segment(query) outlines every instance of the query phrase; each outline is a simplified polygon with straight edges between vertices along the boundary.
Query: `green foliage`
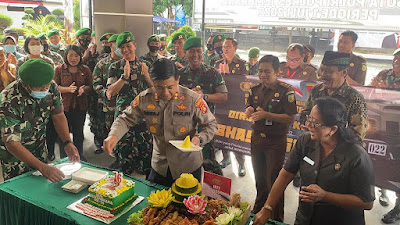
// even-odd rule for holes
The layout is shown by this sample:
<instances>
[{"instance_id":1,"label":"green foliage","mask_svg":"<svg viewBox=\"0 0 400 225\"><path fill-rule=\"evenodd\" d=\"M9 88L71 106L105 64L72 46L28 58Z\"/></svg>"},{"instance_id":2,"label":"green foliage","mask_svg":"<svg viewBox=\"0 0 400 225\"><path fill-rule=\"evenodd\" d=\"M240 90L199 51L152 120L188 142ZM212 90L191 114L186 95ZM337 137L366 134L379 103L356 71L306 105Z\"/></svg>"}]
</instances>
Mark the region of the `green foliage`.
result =
<instances>
[{"instance_id":1,"label":"green foliage","mask_svg":"<svg viewBox=\"0 0 400 225\"><path fill-rule=\"evenodd\" d=\"M2 33L4 29L5 29L13 24L13 22L12 18L6 15L2 14L0 14L0 32Z\"/></svg>"},{"instance_id":2,"label":"green foliage","mask_svg":"<svg viewBox=\"0 0 400 225\"><path fill-rule=\"evenodd\" d=\"M25 29L24 28L16 27L10 27L9 29L17 32L19 36L25 36Z\"/></svg>"},{"instance_id":3,"label":"green foliage","mask_svg":"<svg viewBox=\"0 0 400 225\"><path fill-rule=\"evenodd\" d=\"M74 0L73 15L74 13L74 28L75 30L79 30L80 28L80 1L78 0Z\"/></svg>"},{"instance_id":4,"label":"green foliage","mask_svg":"<svg viewBox=\"0 0 400 225\"><path fill-rule=\"evenodd\" d=\"M168 9L171 10L172 13L174 13L173 7L176 5L181 5L183 6L183 10L188 18L192 16L193 6L193 0L153 0L153 15L161 15L164 11Z\"/></svg>"},{"instance_id":5,"label":"green foliage","mask_svg":"<svg viewBox=\"0 0 400 225\"><path fill-rule=\"evenodd\" d=\"M53 15L60 16L64 15L64 10L62 9L54 9L52 12Z\"/></svg>"},{"instance_id":6,"label":"green foliage","mask_svg":"<svg viewBox=\"0 0 400 225\"><path fill-rule=\"evenodd\" d=\"M34 17L30 14L25 14L22 18L22 20L32 20L33 18Z\"/></svg>"},{"instance_id":7,"label":"green foliage","mask_svg":"<svg viewBox=\"0 0 400 225\"><path fill-rule=\"evenodd\" d=\"M34 13L34 9L30 8L27 8L23 11L27 14L34 14L35 12Z\"/></svg>"},{"instance_id":8,"label":"green foliage","mask_svg":"<svg viewBox=\"0 0 400 225\"><path fill-rule=\"evenodd\" d=\"M54 15L46 15L45 17L41 16L39 17L35 20L27 20L23 25L23 27L25 31L25 35L28 36L33 35L37 35L41 33L47 33L50 29L57 28L61 29L64 27L58 21L55 17Z\"/></svg>"},{"instance_id":9,"label":"green foliage","mask_svg":"<svg viewBox=\"0 0 400 225\"><path fill-rule=\"evenodd\" d=\"M48 21L56 21L57 19L57 17L55 15L49 14L45 16L47 16Z\"/></svg>"},{"instance_id":10,"label":"green foliage","mask_svg":"<svg viewBox=\"0 0 400 225\"><path fill-rule=\"evenodd\" d=\"M169 42L172 38L172 37L175 33L182 32L186 34L186 38L188 38L192 36L196 36L196 32L192 30L191 26L187 25L185 25L181 27L177 30L172 33L171 36L167 37L167 43L169 43Z\"/></svg>"}]
</instances>

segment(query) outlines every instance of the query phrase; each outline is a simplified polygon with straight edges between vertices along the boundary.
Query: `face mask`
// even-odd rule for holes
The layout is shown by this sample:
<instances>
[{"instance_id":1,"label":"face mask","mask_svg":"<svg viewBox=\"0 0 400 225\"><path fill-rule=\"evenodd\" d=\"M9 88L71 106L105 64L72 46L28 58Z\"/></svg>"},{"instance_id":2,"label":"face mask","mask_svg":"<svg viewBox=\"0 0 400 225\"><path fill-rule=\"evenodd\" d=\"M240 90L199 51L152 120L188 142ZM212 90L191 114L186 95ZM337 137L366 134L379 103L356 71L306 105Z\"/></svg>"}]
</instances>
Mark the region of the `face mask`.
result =
<instances>
[{"instance_id":1,"label":"face mask","mask_svg":"<svg viewBox=\"0 0 400 225\"><path fill-rule=\"evenodd\" d=\"M5 45L3 46L6 53L12 53L16 52L16 45Z\"/></svg>"},{"instance_id":2,"label":"face mask","mask_svg":"<svg viewBox=\"0 0 400 225\"><path fill-rule=\"evenodd\" d=\"M35 55L40 55L40 54L42 50L42 46L38 45L34 45L36 46L28 46L29 52L30 54Z\"/></svg>"},{"instance_id":3,"label":"face mask","mask_svg":"<svg viewBox=\"0 0 400 225\"><path fill-rule=\"evenodd\" d=\"M111 47L109 46L104 46L103 48L105 53L110 53L111 51Z\"/></svg>"},{"instance_id":4,"label":"face mask","mask_svg":"<svg viewBox=\"0 0 400 225\"><path fill-rule=\"evenodd\" d=\"M43 51L48 51L49 50L49 46L50 45L46 44L41 45L43 46Z\"/></svg>"},{"instance_id":5,"label":"face mask","mask_svg":"<svg viewBox=\"0 0 400 225\"><path fill-rule=\"evenodd\" d=\"M54 48L59 48L60 47L60 43L59 43L55 45L51 43L50 42L50 46Z\"/></svg>"},{"instance_id":6,"label":"face mask","mask_svg":"<svg viewBox=\"0 0 400 225\"><path fill-rule=\"evenodd\" d=\"M45 92L31 91L30 95L35 98L40 99L42 99L46 97L49 92L49 90L48 88Z\"/></svg>"},{"instance_id":7,"label":"face mask","mask_svg":"<svg viewBox=\"0 0 400 225\"><path fill-rule=\"evenodd\" d=\"M223 53L222 46L220 47L216 47L215 49L217 53L221 55Z\"/></svg>"},{"instance_id":8,"label":"face mask","mask_svg":"<svg viewBox=\"0 0 400 225\"><path fill-rule=\"evenodd\" d=\"M159 49L159 51L164 51L165 49L165 45L161 45Z\"/></svg>"},{"instance_id":9,"label":"face mask","mask_svg":"<svg viewBox=\"0 0 400 225\"><path fill-rule=\"evenodd\" d=\"M119 57L123 57L123 54L121 53L119 48L118 47L115 51L115 54Z\"/></svg>"},{"instance_id":10,"label":"face mask","mask_svg":"<svg viewBox=\"0 0 400 225\"><path fill-rule=\"evenodd\" d=\"M79 42L82 47L87 48L89 45L91 41L90 39L79 39Z\"/></svg>"},{"instance_id":11,"label":"face mask","mask_svg":"<svg viewBox=\"0 0 400 225\"><path fill-rule=\"evenodd\" d=\"M214 50L214 46L211 44L207 44L207 47L208 51L213 51Z\"/></svg>"},{"instance_id":12,"label":"face mask","mask_svg":"<svg viewBox=\"0 0 400 225\"><path fill-rule=\"evenodd\" d=\"M149 48L150 52L155 53L159 50L159 47L155 46L149 46Z\"/></svg>"},{"instance_id":13,"label":"face mask","mask_svg":"<svg viewBox=\"0 0 400 225\"><path fill-rule=\"evenodd\" d=\"M174 55L176 54L176 50L170 50L170 52L173 56Z\"/></svg>"}]
</instances>

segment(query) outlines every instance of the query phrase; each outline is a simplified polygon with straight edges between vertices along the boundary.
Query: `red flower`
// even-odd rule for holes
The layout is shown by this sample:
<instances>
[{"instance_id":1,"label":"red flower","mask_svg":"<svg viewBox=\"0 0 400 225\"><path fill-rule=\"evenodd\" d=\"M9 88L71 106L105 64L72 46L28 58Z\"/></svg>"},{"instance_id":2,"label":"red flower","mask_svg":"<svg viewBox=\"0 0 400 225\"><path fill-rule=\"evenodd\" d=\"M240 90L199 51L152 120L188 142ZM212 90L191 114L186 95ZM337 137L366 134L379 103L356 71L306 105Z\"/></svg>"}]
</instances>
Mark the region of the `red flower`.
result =
<instances>
[{"instance_id":1,"label":"red flower","mask_svg":"<svg viewBox=\"0 0 400 225\"><path fill-rule=\"evenodd\" d=\"M207 203L204 199L197 195L192 195L194 196L190 196L189 198L184 200L183 202L186 207L191 214L204 214Z\"/></svg>"}]
</instances>

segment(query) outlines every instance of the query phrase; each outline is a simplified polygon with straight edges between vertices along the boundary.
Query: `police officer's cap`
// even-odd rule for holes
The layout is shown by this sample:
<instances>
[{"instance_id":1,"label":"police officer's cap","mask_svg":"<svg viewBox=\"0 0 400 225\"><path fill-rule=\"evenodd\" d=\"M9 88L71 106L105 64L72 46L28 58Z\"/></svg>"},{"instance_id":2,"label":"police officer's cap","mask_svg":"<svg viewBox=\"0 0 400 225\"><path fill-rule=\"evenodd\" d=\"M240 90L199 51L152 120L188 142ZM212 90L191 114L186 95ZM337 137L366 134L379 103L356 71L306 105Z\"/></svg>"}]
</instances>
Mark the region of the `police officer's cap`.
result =
<instances>
[{"instance_id":1,"label":"police officer's cap","mask_svg":"<svg viewBox=\"0 0 400 225\"><path fill-rule=\"evenodd\" d=\"M116 41L116 46L119 47L120 47L121 44L132 42L135 40L134 37L134 36L131 32L125 31L118 35L118 37Z\"/></svg>"},{"instance_id":2,"label":"police officer's cap","mask_svg":"<svg viewBox=\"0 0 400 225\"><path fill-rule=\"evenodd\" d=\"M227 38L226 37L224 34L220 34L215 36L214 37L212 41L213 46L215 43L223 41Z\"/></svg>"},{"instance_id":3,"label":"police officer's cap","mask_svg":"<svg viewBox=\"0 0 400 225\"><path fill-rule=\"evenodd\" d=\"M174 41L181 39L187 40L186 39L186 34L182 32L177 32L179 33L175 33L172 38L171 42L174 43Z\"/></svg>"},{"instance_id":4,"label":"police officer's cap","mask_svg":"<svg viewBox=\"0 0 400 225\"><path fill-rule=\"evenodd\" d=\"M108 42L108 39L114 34L112 33L111 33L107 32L109 33L105 33L100 37L100 41L107 40Z\"/></svg>"},{"instance_id":5,"label":"police officer's cap","mask_svg":"<svg viewBox=\"0 0 400 225\"><path fill-rule=\"evenodd\" d=\"M79 29L75 34L75 37L77 37L81 35L91 35L91 29L89 28L83 28Z\"/></svg>"},{"instance_id":6,"label":"police officer's cap","mask_svg":"<svg viewBox=\"0 0 400 225\"><path fill-rule=\"evenodd\" d=\"M252 49L251 47L248 53L248 57L251 58L255 59L259 57L260 55L260 49L257 47L253 47Z\"/></svg>"},{"instance_id":7,"label":"police officer's cap","mask_svg":"<svg viewBox=\"0 0 400 225\"><path fill-rule=\"evenodd\" d=\"M350 54L346 53L337 52L331 51L326 51L325 53L322 61L321 64L328 66L349 66L350 58Z\"/></svg>"},{"instance_id":8,"label":"police officer's cap","mask_svg":"<svg viewBox=\"0 0 400 225\"><path fill-rule=\"evenodd\" d=\"M187 50L193 47L203 47L203 42L201 37L196 36L196 37L193 36L189 38L185 41L184 47L183 45L183 50Z\"/></svg>"},{"instance_id":9,"label":"police officer's cap","mask_svg":"<svg viewBox=\"0 0 400 225\"><path fill-rule=\"evenodd\" d=\"M22 64L19 69L19 76L22 81L23 82L27 85L31 87L41 87L49 83L53 80L54 74L54 70L53 66L41 59L30 59Z\"/></svg>"}]
</instances>

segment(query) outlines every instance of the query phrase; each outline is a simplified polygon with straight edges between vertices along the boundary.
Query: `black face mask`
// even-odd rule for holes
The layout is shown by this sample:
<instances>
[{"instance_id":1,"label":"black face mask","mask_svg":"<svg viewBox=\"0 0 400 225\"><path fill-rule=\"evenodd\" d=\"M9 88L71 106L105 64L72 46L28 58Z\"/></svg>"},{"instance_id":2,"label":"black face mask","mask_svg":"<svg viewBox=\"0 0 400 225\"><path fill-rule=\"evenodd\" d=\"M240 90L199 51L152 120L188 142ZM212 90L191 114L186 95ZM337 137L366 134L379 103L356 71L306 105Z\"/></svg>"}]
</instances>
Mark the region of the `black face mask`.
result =
<instances>
[{"instance_id":1,"label":"black face mask","mask_svg":"<svg viewBox=\"0 0 400 225\"><path fill-rule=\"evenodd\" d=\"M149 46L149 51L153 53L154 53L158 52L159 48L158 46Z\"/></svg>"},{"instance_id":2,"label":"black face mask","mask_svg":"<svg viewBox=\"0 0 400 225\"><path fill-rule=\"evenodd\" d=\"M159 49L159 51L164 51L165 49L165 45L161 45Z\"/></svg>"},{"instance_id":3,"label":"black face mask","mask_svg":"<svg viewBox=\"0 0 400 225\"><path fill-rule=\"evenodd\" d=\"M79 43L82 47L87 48L89 45L91 40L89 39L79 39Z\"/></svg>"},{"instance_id":4,"label":"black face mask","mask_svg":"<svg viewBox=\"0 0 400 225\"><path fill-rule=\"evenodd\" d=\"M170 52L173 56L174 55L176 54L176 50L170 50Z\"/></svg>"},{"instance_id":5,"label":"black face mask","mask_svg":"<svg viewBox=\"0 0 400 225\"><path fill-rule=\"evenodd\" d=\"M222 47L223 49L222 45L221 47L216 47L215 49L217 53L221 55L223 52Z\"/></svg>"},{"instance_id":6,"label":"black face mask","mask_svg":"<svg viewBox=\"0 0 400 225\"><path fill-rule=\"evenodd\" d=\"M214 50L214 46L211 44L207 44L207 47L208 51L213 51Z\"/></svg>"},{"instance_id":7,"label":"black face mask","mask_svg":"<svg viewBox=\"0 0 400 225\"><path fill-rule=\"evenodd\" d=\"M308 59L308 55L307 54L304 58L303 62L305 62L306 63Z\"/></svg>"},{"instance_id":8,"label":"black face mask","mask_svg":"<svg viewBox=\"0 0 400 225\"><path fill-rule=\"evenodd\" d=\"M103 49L105 53L111 53L111 47L109 46L103 46Z\"/></svg>"},{"instance_id":9,"label":"black face mask","mask_svg":"<svg viewBox=\"0 0 400 225\"><path fill-rule=\"evenodd\" d=\"M44 53L45 52L49 50L49 44L42 44L43 48Z\"/></svg>"}]
</instances>

